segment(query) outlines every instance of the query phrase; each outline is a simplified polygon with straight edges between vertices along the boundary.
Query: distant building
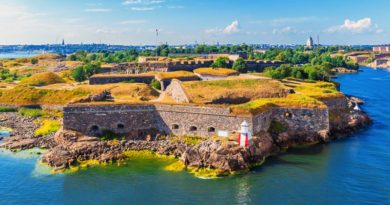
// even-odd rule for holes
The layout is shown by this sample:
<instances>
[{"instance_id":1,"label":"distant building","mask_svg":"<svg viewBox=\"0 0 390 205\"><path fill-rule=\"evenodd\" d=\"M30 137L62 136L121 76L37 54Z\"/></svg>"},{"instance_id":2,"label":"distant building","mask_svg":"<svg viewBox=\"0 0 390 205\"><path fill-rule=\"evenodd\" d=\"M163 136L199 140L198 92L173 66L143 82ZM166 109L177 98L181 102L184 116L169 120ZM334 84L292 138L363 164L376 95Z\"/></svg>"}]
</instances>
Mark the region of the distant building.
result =
<instances>
[{"instance_id":1,"label":"distant building","mask_svg":"<svg viewBox=\"0 0 390 205\"><path fill-rule=\"evenodd\" d=\"M311 36L307 39L306 46L306 47L310 48L314 46L314 42L312 37Z\"/></svg>"},{"instance_id":2,"label":"distant building","mask_svg":"<svg viewBox=\"0 0 390 205\"><path fill-rule=\"evenodd\" d=\"M373 47L373 51L379 53L390 53L390 45L384 45L382 46L375 46Z\"/></svg>"}]
</instances>

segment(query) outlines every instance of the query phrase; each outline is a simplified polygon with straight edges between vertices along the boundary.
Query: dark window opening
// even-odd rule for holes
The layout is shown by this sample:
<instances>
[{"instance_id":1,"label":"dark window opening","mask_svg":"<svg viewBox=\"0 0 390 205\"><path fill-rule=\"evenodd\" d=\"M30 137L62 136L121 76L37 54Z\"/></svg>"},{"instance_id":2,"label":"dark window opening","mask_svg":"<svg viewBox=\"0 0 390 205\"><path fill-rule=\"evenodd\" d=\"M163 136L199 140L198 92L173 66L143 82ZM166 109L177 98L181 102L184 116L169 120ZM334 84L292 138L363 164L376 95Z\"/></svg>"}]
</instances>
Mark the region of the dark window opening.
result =
<instances>
[{"instance_id":1,"label":"dark window opening","mask_svg":"<svg viewBox=\"0 0 390 205\"><path fill-rule=\"evenodd\" d=\"M122 124L118 124L117 127L119 129L124 129L125 126Z\"/></svg>"},{"instance_id":2,"label":"dark window opening","mask_svg":"<svg viewBox=\"0 0 390 205\"><path fill-rule=\"evenodd\" d=\"M208 130L208 132L215 132L215 128L213 127L209 127Z\"/></svg>"},{"instance_id":3,"label":"dark window opening","mask_svg":"<svg viewBox=\"0 0 390 205\"><path fill-rule=\"evenodd\" d=\"M172 127L172 129L179 129L179 125L175 124L173 124Z\"/></svg>"},{"instance_id":4,"label":"dark window opening","mask_svg":"<svg viewBox=\"0 0 390 205\"><path fill-rule=\"evenodd\" d=\"M99 131L99 127L97 125L93 125L90 129L90 131L95 132Z\"/></svg>"},{"instance_id":5,"label":"dark window opening","mask_svg":"<svg viewBox=\"0 0 390 205\"><path fill-rule=\"evenodd\" d=\"M191 126L190 129L190 131L197 131L197 127L193 126Z\"/></svg>"}]
</instances>

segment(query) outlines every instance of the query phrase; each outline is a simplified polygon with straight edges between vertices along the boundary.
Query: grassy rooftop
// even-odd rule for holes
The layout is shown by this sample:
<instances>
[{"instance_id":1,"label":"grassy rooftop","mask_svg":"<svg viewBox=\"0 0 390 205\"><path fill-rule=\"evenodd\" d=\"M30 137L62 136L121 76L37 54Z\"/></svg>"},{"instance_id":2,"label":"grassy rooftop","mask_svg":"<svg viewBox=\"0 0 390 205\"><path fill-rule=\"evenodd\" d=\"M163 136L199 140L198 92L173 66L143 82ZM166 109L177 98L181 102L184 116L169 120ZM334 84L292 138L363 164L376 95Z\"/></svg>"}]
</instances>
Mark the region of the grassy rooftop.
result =
<instances>
[{"instance_id":1,"label":"grassy rooftop","mask_svg":"<svg viewBox=\"0 0 390 205\"><path fill-rule=\"evenodd\" d=\"M231 106L232 114L241 115L258 114L267 110L273 107L284 107L307 108L326 108L325 104L318 100L304 95L296 94L291 94L284 98L267 98L257 99L243 104Z\"/></svg>"},{"instance_id":2,"label":"grassy rooftop","mask_svg":"<svg viewBox=\"0 0 390 205\"><path fill-rule=\"evenodd\" d=\"M228 99L241 101L244 99L248 100L252 100L260 98L266 98L283 97L287 96L289 91L283 84L276 80L254 79L244 79L240 80L222 80L210 81L188 82L183 82L182 84L188 95L193 103L202 104L225 101L223 99Z\"/></svg>"},{"instance_id":3,"label":"grassy rooftop","mask_svg":"<svg viewBox=\"0 0 390 205\"><path fill-rule=\"evenodd\" d=\"M175 71L173 72L161 72L156 74L156 77L161 80L172 79L177 79L191 77L197 77L193 72L183 71Z\"/></svg>"},{"instance_id":4,"label":"grassy rooftop","mask_svg":"<svg viewBox=\"0 0 390 205\"><path fill-rule=\"evenodd\" d=\"M201 68L194 70L194 74L195 73L202 75L222 76L226 76L237 75L240 73L232 69L220 68L213 68L209 67L207 68Z\"/></svg>"},{"instance_id":5,"label":"grassy rooftop","mask_svg":"<svg viewBox=\"0 0 390 205\"><path fill-rule=\"evenodd\" d=\"M300 94L320 100L324 100L328 99L344 97L344 94L338 91L337 88L336 84L331 82L326 82L320 81L310 82L293 79L289 79L281 81L287 86L293 88L296 93Z\"/></svg>"}]
</instances>

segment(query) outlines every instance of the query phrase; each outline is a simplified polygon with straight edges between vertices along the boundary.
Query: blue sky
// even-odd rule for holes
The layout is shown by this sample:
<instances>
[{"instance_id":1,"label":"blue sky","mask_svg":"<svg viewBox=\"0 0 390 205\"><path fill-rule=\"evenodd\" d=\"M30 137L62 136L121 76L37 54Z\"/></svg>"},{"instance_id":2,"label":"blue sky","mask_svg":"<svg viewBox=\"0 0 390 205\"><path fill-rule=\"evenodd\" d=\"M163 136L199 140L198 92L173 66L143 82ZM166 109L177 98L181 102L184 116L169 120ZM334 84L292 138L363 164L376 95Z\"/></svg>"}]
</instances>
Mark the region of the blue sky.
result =
<instances>
[{"instance_id":1,"label":"blue sky","mask_svg":"<svg viewBox=\"0 0 390 205\"><path fill-rule=\"evenodd\" d=\"M319 36L322 44L377 44L390 43L390 23L389 0L328 0L324 1L302 0L203 0L66 0L0 0L0 44L36 44L60 42L64 38L67 43L100 43L132 45L156 44L155 31L157 27L160 31L157 41L171 44L200 43L257 43L280 44L304 44L308 36Z\"/></svg>"}]
</instances>

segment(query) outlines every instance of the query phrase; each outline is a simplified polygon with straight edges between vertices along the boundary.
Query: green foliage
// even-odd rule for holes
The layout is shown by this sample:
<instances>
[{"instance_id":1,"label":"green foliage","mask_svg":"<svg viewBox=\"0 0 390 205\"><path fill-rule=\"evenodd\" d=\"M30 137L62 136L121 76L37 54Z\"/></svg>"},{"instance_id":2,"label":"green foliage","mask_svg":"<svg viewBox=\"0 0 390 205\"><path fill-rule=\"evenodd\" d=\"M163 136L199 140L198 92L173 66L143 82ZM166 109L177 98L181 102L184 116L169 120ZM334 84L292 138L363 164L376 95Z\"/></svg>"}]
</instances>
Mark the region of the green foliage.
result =
<instances>
[{"instance_id":1,"label":"green foliage","mask_svg":"<svg viewBox=\"0 0 390 205\"><path fill-rule=\"evenodd\" d=\"M104 130L103 132L102 130L102 134L98 137L102 140L111 140L118 139L119 137L118 135L113 132L109 130Z\"/></svg>"},{"instance_id":2,"label":"green foliage","mask_svg":"<svg viewBox=\"0 0 390 205\"><path fill-rule=\"evenodd\" d=\"M325 81L329 81L332 74L332 73L328 67L321 65L312 65L308 64L301 66L293 66L289 64L284 64L277 68L271 67L265 69L265 75L270 77L274 79L283 79L289 77L291 77L299 79L320 80Z\"/></svg>"},{"instance_id":3,"label":"green foliage","mask_svg":"<svg viewBox=\"0 0 390 205\"><path fill-rule=\"evenodd\" d=\"M211 66L211 67L216 68L228 68L229 66L229 59L225 57L220 57L216 59Z\"/></svg>"},{"instance_id":4,"label":"green foliage","mask_svg":"<svg viewBox=\"0 0 390 205\"><path fill-rule=\"evenodd\" d=\"M0 113L5 112L15 112L18 110L16 108L6 107L0 107Z\"/></svg>"},{"instance_id":5,"label":"green foliage","mask_svg":"<svg viewBox=\"0 0 390 205\"><path fill-rule=\"evenodd\" d=\"M150 84L151 87L158 90L161 90L161 85L160 81L159 81L155 79L153 79Z\"/></svg>"},{"instance_id":6,"label":"green foliage","mask_svg":"<svg viewBox=\"0 0 390 205\"><path fill-rule=\"evenodd\" d=\"M278 134L283 132L287 130L287 128L281 123L277 121L272 121L270 126L268 130L269 133L274 134Z\"/></svg>"},{"instance_id":7,"label":"green foliage","mask_svg":"<svg viewBox=\"0 0 390 205\"><path fill-rule=\"evenodd\" d=\"M247 65L244 59L242 58L238 58L233 64L232 70L233 69L241 73L246 73L247 71Z\"/></svg>"},{"instance_id":8,"label":"green foliage","mask_svg":"<svg viewBox=\"0 0 390 205\"><path fill-rule=\"evenodd\" d=\"M21 108L18 110L18 114L19 114L26 117L34 117L34 118L43 116L46 113L41 109L37 109L25 108Z\"/></svg>"},{"instance_id":9,"label":"green foliage","mask_svg":"<svg viewBox=\"0 0 390 205\"><path fill-rule=\"evenodd\" d=\"M30 64L38 64L39 60L36 58L31 58L30 62L32 63Z\"/></svg>"},{"instance_id":10,"label":"green foliage","mask_svg":"<svg viewBox=\"0 0 390 205\"><path fill-rule=\"evenodd\" d=\"M16 73L14 72L10 72L10 70L4 68L0 68L0 81L11 82L12 82L18 79L18 77Z\"/></svg>"},{"instance_id":11,"label":"green foliage","mask_svg":"<svg viewBox=\"0 0 390 205\"><path fill-rule=\"evenodd\" d=\"M80 82L82 82L86 80L87 79L87 75L83 67L84 66L79 66L74 69L73 69L72 73L72 77L75 81Z\"/></svg>"}]
</instances>

